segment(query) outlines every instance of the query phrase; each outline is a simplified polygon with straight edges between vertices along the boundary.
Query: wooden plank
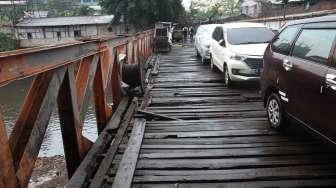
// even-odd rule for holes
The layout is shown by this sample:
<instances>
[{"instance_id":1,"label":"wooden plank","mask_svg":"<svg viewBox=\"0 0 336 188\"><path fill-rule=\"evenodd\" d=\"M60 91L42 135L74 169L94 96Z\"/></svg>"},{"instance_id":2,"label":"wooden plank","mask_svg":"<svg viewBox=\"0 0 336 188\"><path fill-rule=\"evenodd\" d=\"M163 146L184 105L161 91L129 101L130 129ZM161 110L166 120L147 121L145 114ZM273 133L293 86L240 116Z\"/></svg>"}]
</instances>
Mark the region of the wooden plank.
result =
<instances>
[{"instance_id":1,"label":"wooden plank","mask_svg":"<svg viewBox=\"0 0 336 188\"><path fill-rule=\"evenodd\" d=\"M179 183L177 184L173 183L167 184L169 183L163 183L157 184L159 183L145 184L133 184L132 187L135 188L145 188L143 187L150 188L176 188L177 185L180 188L202 188L206 187L215 188L238 188L247 187L245 188L254 187L308 187L333 187L336 183L336 179L332 179L328 179L298 180L278 180L260 181L238 182L232 182L210 183L212 182L204 183L199 182L197 183Z\"/></svg>"},{"instance_id":2,"label":"wooden plank","mask_svg":"<svg viewBox=\"0 0 336 188\"><path fill-rule=\"evenodd\" d=\"M145 128L145 123L147 122L143 119L140 119L136 118L134 124L130 139L129 140L128 146L123 156L123 158L119 165L119 167L115 177L115 180L112 187L117 188L126 188L130 187L135 169L138 157L139 152L143 137Z\"/></svg>"},{"instance_id":3,"label":"wooden plank","mask_svg":"<svg viewBox=\"0 0 336 188\"><path fill-rule=\"evenodd\" d=\"M112 117L110 121L104 130L98 138L86 156L83 160L78 168L72 177L69 181L67 185L69 187L82 187L87 180L94 174L95 170L96 167L97 169L97 163L99 155L100 154L105 150L107 145L112 141L113 136L106 130L115 130L116 127L119 127L119 125L126 110L127 110L130 99L126 96L121 102Z\"/></svg>"},{"instance_id":4,"label":"wooden plank","mask_svg":"<svg viewBox=\"0 0 336 188\"><path fill-rule=\"evenodd\" d=\"M126 113L123 121L115 136L115 137L110 147L106 153L106 156L100 164L94 176L89 187L93 188L100 187L104 181L107 173L111 165L115 155L121 142L123 137L125 134L130 121L136 109L137 105L137 101L133 101Z\"/></svg>"},{"instance_id":5,"label":"wooden plank","mask_svg":"<svg viewBox=\"0 0 336 188\"><path fill-rule=\"evenodd\" d=\"M216 149L190 150L192 149L186 150L161 150L157 149L154 153L153 151L145 152L145 150L141 150L140 158L159 159L187 158L207 158L230 157L237 157L260 156L270 156L293 155L298 155L307 154L307 155L315 153L331 153L321 149L319 146L299 146L301 147L293 146L281 147L283 148L276 147L254 148L246 148L242 149L238 148L226 149Z\"/></svg>"},{"instance_id":6,"label":"wooden plank","mask_svg":"<svg viewBox=\"0 0 336 188\"><path fill-rule=\"evenodd\" d=\"M161 138L174 137L178 138L191 137L213 137L226 136L230 137L235 136L243 136L270 135L275 135L279 134L279 133L272 131L269 130L265 128L266 129L254 129L236 130L216 131L210 131L180 132L169 132L149 133L145 133L145 138Z\"/></svg>"},{"instance_id":7,"label":"wooden plank","mask_svg":"<svg viewBox=\"0 0 336 188\"><path fill-rule=\"evenodd\" d=\"M146 117L153 118L157 118L161 120L168 120L181 121L181 119L171 117L159 114L154 113L147 111L138 109L137 112L137 113L145 115Z\"/></svg>"},{"instance_id":8,"label":"wooden plank","mask_svg":"<svg viewBox=\"0 0 336 188\"><path fill-rule=\"evenodd\" d=\"M221 149L240 148L248 148L267 147L276 147L295 146L314 145L322 144L319 142L315 142L309 141L307 142L282 142L276 143L278 142L264 143L256 143L240 144L236 144L216 145L211 144L195 145L189 145L185 144L173 145L172 144L166 145L160 145L156 144L150 145L145 144L140 148L145 149Z\"/></svg>"},{"instance_id":9,"label":"wooden plank","mask_svg":"<svg viewBox=\"0 0 336 188\"><path fill-rule=\"evenodd\" d=\"M286 156L260 157L238 158L223 158L211 159L212 158L199 159L140 159L137 164L137 169L145 169L158 170L160 169L165 170L176 170L181 169L181 170L204 169L233 169L254 168L269 167L292 166L297 166L317 164L335 164L334 157L335 159L335 155L323 155L318 155L294 156Z\"/></svg>"},{"instance_id":10,"label":"wooden plank","mask_svg":"<svg viewBox=\"0 0 336 188\"><path fill-rule=\"evenodd\" d=\"M262 168L254 169L241 169L219 170L210 170L188 171L176 171L171 170L167 171L155 170L142 170L136 171L134 179L133 178L134 183L159 182L190 182L213 181L231 182L238 181L274 180L291 179L311 179L318 178L322 177L331 179L336 177L335 165L306 165L308 166L290 167Z\"/></svg>"},{"instance_id":11,"label":"wooden plank","mask_svg":"<svg viewBox=\"0 0 336 188\"><path fill-rule=\"evenodd\" d=\"M270 135L265 135L263 136L250 136L228 137L210 137L199 139L201 138L176 138L154 139L144 139L143 142L145 144L167 144L165 145L173 144L171 145L178 144L194 144L198 145L217 144L225 145L226 144L239 144L246 143L244 144L253 143L264 143L281 142L302 141L302 142L314 140L313 138L309 137L287 137L279 135L275 135L269 136Z\"/></svg>"}]
</instances>

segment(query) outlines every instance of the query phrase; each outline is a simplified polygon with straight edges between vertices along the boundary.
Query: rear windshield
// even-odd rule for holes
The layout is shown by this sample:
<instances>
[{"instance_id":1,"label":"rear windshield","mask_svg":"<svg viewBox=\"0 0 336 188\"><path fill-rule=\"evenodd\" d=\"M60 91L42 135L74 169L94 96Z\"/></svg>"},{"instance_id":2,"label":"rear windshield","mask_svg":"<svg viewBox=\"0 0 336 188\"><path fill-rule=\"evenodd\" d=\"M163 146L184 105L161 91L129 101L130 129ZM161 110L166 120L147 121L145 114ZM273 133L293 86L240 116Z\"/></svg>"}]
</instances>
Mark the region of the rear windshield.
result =
<instances>
[{"instance_id":1,"label":"rear windshield","mask_svg":"<svg viewBox=\"0 0 336 188\"><path fill-rule=\"evenodd\" d=\"M246 44L268 43L271 41L274 35L274 33L270 30L264 27L253 27L249 28L236 28L228 29L227 34L228 38L228 42L233 45Z\"/></svg>"},{"instance_id":2,"label":"rear windshield","mask_svg":"<svg viewBox=\"0 0 336 188\"><path fill-rule=\"evenodd\" d=\"M167 29L165 28L163 29L156 29L156 36L167 36Z\"/></svg>"}]
</instances>

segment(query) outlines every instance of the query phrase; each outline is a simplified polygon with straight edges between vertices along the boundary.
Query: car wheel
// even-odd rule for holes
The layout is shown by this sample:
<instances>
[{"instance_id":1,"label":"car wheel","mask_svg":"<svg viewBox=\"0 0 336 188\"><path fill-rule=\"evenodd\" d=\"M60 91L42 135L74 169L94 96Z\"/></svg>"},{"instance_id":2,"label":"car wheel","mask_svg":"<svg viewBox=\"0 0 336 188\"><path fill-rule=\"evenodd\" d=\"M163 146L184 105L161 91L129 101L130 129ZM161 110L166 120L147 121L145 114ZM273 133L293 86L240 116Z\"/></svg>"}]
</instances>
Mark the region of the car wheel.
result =
<instances>
[{"instance_id":1,"label":"car wheel","mask_svg":"<svg viewBox=\"0 0 336 188\"><path fill-rule=\"evenodd\" d=\"M273 93L269 95L267 102L266 108L268 120L269 124L271 128L277 131L284 131L288 126L288 125L285 118L283 112L283 108L280 99L278 95L274 93Z\"/></svg>"},{"instance_id":2,"label":"car wheel","mask_svg":"<svg viewBox=\"0 0 336 188\"><path fill-rule=\"evenodd\" d=\"M229 88L232 86L232 81L231 81L228 69L226 65L224 65L224 73L223 71L224 77L225 85L228 89Z\"/></svg>"}]
</instances>

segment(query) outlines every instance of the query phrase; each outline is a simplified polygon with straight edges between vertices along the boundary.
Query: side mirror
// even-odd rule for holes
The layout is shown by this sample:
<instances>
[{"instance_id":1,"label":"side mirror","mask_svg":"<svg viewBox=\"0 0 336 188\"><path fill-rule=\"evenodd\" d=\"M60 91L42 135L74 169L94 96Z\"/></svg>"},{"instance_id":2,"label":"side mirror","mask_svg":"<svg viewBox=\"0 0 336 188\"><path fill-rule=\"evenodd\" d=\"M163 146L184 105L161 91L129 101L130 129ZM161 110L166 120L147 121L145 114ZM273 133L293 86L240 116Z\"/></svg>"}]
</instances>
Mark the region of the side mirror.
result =
<instances>
[{"instance_id":1,"label":"side mirror","mask_svg":"<svg viewBox=\"0 0 336 188\"><path fill-rule=\"evenodd\" d=\"M226 43L224 39L222 39L218 42L220 46L225 47L226 45Z\"/></svg>"}]
</instances>

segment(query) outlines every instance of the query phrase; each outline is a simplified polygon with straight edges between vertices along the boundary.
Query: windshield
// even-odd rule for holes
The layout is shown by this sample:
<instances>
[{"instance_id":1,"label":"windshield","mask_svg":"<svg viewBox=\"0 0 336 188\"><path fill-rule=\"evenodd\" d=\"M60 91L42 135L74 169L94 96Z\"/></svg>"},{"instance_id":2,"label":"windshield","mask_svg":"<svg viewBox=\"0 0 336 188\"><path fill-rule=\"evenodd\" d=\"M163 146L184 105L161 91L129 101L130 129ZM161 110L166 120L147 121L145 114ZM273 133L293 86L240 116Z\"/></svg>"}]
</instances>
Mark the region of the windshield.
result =
<instances>
[{"instance_id":1,"label":"windshield","mask_svg":"<svg viewBox=\"0 0 336 188\"><path fill-rule=\"evenodd\" d=\"M274 35L274 33L270 30L266 28L262 27L253 27L251 28L236 28L228 29L227 34L228 42L233 45L248 44L267 43L269 43L272 39Z\"/></svg>"}]
</instances>

